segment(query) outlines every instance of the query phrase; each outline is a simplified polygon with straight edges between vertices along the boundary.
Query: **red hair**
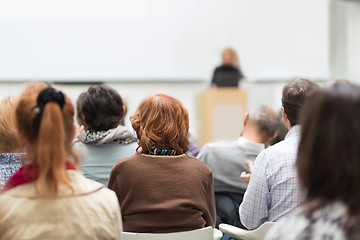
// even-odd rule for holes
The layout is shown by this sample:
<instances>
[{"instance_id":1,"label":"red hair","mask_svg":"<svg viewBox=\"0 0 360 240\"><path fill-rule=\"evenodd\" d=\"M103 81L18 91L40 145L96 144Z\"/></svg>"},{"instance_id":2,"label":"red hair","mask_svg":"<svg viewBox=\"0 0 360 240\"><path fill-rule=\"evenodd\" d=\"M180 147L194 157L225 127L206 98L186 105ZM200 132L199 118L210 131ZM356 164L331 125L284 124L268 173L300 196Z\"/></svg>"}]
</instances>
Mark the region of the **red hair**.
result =
<instances>
[{"instance_id":1,"label":"red hair","mask_svg":"<svg viewBox=\"0 0 360 240\"><path fill-rule=\"evenodd\" d=\"M189 119L188 112L181 102L177 99L167 95L161 94L156 94L158 95L151 96L143 100L135 112L130 118L133 127L137 134L139 145L142 149L142 153L151 153L156 148L163 150L175 150L179 154L185 153L188 149L188 137Z\"/></svg>"},{"instance_id":2,"label":"red hair","mask_svg":"<svg viewBox=\"0 0 360 240\"><path fill-rule=\"evenodd\" d=\"M44 195L57 195L59 184L63 184L73 191L66 173L65 165L71 156L76 161L76 157L72 150L72 142L74 131L73 124L74 108L69 98L65 96L65 103L62 109L58 103L54 102L48 102L44 107L39 127L37 129L34 124L35 119L38 114L37 98L41 90L50 87L46 84L40 82L29 85L22 94L16 108L16 119L17 127L21 135L29 145L28 158L34 166L38 167L38 177L36 181L36 185L40 193Z\"/></svg>"}]
</instances>

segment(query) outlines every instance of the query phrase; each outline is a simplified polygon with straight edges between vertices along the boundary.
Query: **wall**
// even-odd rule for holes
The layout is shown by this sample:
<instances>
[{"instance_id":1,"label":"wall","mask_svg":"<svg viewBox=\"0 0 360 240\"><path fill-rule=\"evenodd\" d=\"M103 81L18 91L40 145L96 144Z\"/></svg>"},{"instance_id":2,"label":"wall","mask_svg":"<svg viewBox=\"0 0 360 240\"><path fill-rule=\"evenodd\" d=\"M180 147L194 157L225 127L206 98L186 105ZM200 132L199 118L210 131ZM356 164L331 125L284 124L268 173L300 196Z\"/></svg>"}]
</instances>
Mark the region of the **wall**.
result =
<instances>
[{"instance_id":1,"label":"wall","mask_svg":"<svg viewBox=\"0 0 360 240\"><path fill-rule=\"evenodd\" d=\"M360 1L328 0L321 0L321 6L329 6L329 9L323 9L320 14L322 21L326 20L323 16L328 12L328 24L323 24L325 29L322 29L320 34L329 33L328 38L321 42L317 42L317 46L323 43L328 52L328 59L330 75L330 79L348 79L360 83L360 69L359 65L360 59ZM123 97L127 99L129 107L129 113L133 112L142 99L146 96L160 92L172 95L180 99L188 109L190 114L190 130L192 134L196 136L197 132L197 126L195 102L195 96L199 93L207 88L208 83L203 81L171 82L130 82L113 82L109 84L117 89ZM265 82L253 81L242 82L242 88L248 92L248 109L251 109L261 104L266 104L278 110L281 108L281 91L284 81L267 81ZM241 42L235 41L239 44L241 65L246 75L247 69L251 69L250 65L257 66L262 63L266 66L262 58L253 57L254 51L258 54L264 51L260 48L250 48L246 46L241 46ZM22 83L6 82L0 83L0 97L11 95L18 95L21 91L22 87ZM61 88L75 101L80 92L85 91L88 85L84 84L61 84L57 86ZM221 47L226 41L224 40L212 50L210 64L209 69L218 64ZM307 26L304 26L303 31L291 37L301 37L306 40L312 38L314 34L306 32ZM261 38L257 37L255 40L262 44L272 38L271 31ZM255 34L260 34L258 28L263 20L257 22L252 22L251 26ZM229 43L235 43L233 35L238 33L233 31L233 34L225 34L224 36L229 39ZM308 10L304 8L297 11L305 18L304 12ZM209 79L212 71L207 71L204 78ZM254 1L250 4L255 8L260 1ZM292 47L290 41L286 41L289 45L284 46L284 48ZM293 17L290 12L285 17L289 18ZM261 67L255 69L261 73ZM296 4L302 3L297 0ZM257 45L264 47L266 45ZM287 70L282 68L283 72ZM248 58L245 56L252 56ZM275 54L272 55L279 57Z\"/></svg>"},{"instance_id":2,"label":"wall","mask_svg":"<svg viewBox=\"0 0 360 240\"><path fill-rule=\"evenodd\" d=\"M286 79L299 75L314 78L328 78L328 0L223 0L185 0L179 1L157 0L116 1L80 0L17 0L15 1L0 1L0 81L16 80L21 81L31 80L62 81L100 81L157 80L170 81L185 80L189 81L209 79L214 67L219 64L222 49L229 46L238 50L242 69L249 80L263 80Z\"/></svg>"},{"instance_id":3,"label":"wall","mask_svg":"<svg viewBox=\"0 0 360 240\"><path fill-rule=\"evenodd\" d=\"M330 50L329 48L330 56L330 77L333 79L346 79L355 82L360 83L360 70L359 66L360 58L360 5L360 1L330 0Z\"/></svg>"},{"instance_id":4,"label":"wall","mask_svg":"<svg viewBox=\"0 0 360 240\"><path fill-rule=\"evenodd\" d=\"M359 65L360 61L360 1L356 2L348 2L346 7L347 13L346 19L347 33L347 73L348 79L355 82L360 83L360 69Z\"/></svg>"}]
</instances>

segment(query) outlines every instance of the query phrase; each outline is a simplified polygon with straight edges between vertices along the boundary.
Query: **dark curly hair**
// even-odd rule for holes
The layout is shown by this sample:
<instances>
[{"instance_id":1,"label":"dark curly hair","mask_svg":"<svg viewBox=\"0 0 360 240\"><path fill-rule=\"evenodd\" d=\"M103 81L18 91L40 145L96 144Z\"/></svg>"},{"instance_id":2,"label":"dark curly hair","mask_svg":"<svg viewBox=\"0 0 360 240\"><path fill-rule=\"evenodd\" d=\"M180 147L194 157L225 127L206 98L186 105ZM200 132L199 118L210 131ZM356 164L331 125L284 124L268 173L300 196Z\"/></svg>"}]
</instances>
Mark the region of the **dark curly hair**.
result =
<instances>
[{"instance_id":1,"label":"dark curly hair","mask_svg":"<svg viewBox=\"0 0 360 240\"><path fill-rule=\"evenodd\" d=\"M90 86L87 91L81 94L78 99L77 104L77 116L82 116L84 121L81 121L87 129L98 131L102 131L117 127L120 123L123 117L124 113L123 102L121 97L118 92L114 89L108 86L104 85L98 85L94 86Z\"/></svg>"}]
</instances>

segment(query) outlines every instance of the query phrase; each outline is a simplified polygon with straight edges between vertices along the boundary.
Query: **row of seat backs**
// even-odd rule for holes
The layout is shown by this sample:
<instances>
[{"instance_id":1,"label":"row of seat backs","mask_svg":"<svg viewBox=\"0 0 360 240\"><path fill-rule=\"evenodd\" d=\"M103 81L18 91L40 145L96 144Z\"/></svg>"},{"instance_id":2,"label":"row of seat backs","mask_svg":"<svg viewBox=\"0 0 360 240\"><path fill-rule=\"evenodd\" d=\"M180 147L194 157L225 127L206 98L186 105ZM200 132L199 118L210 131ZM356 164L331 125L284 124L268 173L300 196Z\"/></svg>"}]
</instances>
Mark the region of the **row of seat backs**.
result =
<instances>
[{"instance_id":1,"label":"row of seat backs","mask_svg":"<svg viewBox=\"0 0 360 240\"><path fill-rule=\"evenodd\" d=\"M231 237L241 240L260 240L264 239L265 235L269 230L275 223L271 222L266 222L256 229L252 230L245 230L231 225L225 224L219 224L220 231L209 226L204 228L195 230L189 231L170 233L137 233L123 232L122 236L122 240L220 240L223 234L222 233L229 235Z\"/></svg>"}]
</instances>

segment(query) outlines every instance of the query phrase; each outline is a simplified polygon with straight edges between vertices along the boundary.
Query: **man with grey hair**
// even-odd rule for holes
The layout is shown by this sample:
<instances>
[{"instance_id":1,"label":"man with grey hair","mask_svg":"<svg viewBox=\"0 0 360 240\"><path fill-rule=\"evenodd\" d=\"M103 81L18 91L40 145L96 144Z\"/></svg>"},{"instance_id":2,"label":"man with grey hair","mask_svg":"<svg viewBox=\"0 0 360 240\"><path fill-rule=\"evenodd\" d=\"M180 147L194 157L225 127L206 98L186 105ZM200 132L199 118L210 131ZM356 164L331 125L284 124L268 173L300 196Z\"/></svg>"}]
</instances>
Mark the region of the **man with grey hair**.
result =
<instances>
[{"instance_id":1,"label":"man with grey hair","mask_svg":"<svg viewBox=\"0 0 360 240\"><path fill-rule=\"evenodd\" d=\"M201 150L197 157L205 163L212 170L214 178L214 187L217 216L216 224L225 223L231 224L236 226L243 227L239 219L238 208L243 198L248 183L240 178L242 171L249 171L248 162L254 161L257 156L269 143L276 135L276 131L279 125L280 121L278 114L270 107L262 105L249 113L245 114L241 136L236 141L230 142L215 142L206 144Z\"/></svg>"}]
</instances>

